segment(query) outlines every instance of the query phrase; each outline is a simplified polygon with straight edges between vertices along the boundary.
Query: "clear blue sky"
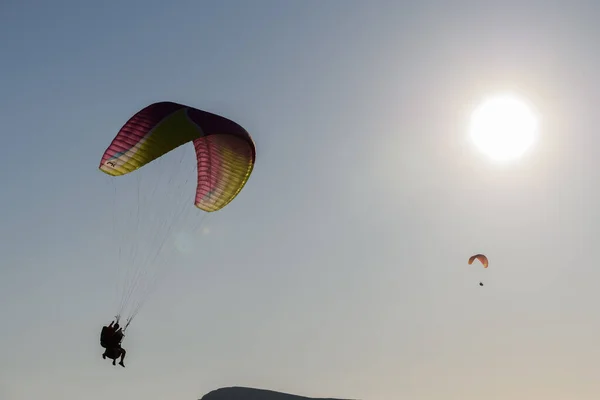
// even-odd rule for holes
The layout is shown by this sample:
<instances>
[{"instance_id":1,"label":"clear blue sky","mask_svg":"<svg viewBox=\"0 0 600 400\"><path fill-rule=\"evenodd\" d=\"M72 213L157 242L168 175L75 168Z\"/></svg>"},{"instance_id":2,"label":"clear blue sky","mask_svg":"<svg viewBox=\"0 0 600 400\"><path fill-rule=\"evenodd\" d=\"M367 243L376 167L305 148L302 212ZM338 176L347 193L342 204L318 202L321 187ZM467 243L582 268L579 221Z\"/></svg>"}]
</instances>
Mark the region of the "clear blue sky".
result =
<instances>
[{"instance_id":1,"label":"clear blue sky","mask_svg":"<svg viewBox=\"0 0 600 400\"><path fill-rule=\"evenodd\" d=\"M600 270L593 259L598 244L600 85L600 5L593 1L180 1L5 1L0 6L0 181L0 306L1 330L0 398L8 400L49 400L125 398L151 400L194 399L220 386L244 385L308 395L371 399L454 400L599 399L598 368L600 321L598 314ZM167 251L168 274L132 326L124 343L129 352L125 371L100 359L99 330L114 314L115 280L107 177L97 169L101 154L127 118L145 105L162 100L177 101L233 118L252 134L257 146L257 164L249 183L236 200L207 221L207 234L190 234L194 193L182 190L190 205L166 250L183 237L194 247L186 252ZM521 161L502 167L492 164L469 145L466 124L469 109L488 93L505 89L519 91L535 104L542 117L540 142ZM465 264L476 251L488 254L491 265L485 273Z\"/></svg>"}]
</instances>

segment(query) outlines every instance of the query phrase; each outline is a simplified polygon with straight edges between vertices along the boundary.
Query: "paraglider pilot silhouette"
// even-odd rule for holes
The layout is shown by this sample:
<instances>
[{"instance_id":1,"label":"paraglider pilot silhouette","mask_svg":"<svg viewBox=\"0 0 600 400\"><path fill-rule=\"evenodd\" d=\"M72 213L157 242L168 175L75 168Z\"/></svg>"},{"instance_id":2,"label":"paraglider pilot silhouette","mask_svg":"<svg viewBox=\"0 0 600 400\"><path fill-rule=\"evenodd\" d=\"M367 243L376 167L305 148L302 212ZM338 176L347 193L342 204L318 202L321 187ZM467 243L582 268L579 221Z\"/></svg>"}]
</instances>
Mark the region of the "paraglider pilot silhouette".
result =
<instances>
[{"instance_id":1,"label":"paraglider pilot silhouette","mask_svg":"<svg viewBox=\"0 0 600 400\"><path fill-rule=\"evenodd\" d=\"M122 348L121 343L124 336L123 332L117 321L113 321L109 325L102 328L100 339L101 346L106 349L102 355L103 359L109 358L113 360L113 365L116 365L116 360L120 357L119 365L125 368L124 361L126 353L125 349Z\"/></svg>"}]
</instances>

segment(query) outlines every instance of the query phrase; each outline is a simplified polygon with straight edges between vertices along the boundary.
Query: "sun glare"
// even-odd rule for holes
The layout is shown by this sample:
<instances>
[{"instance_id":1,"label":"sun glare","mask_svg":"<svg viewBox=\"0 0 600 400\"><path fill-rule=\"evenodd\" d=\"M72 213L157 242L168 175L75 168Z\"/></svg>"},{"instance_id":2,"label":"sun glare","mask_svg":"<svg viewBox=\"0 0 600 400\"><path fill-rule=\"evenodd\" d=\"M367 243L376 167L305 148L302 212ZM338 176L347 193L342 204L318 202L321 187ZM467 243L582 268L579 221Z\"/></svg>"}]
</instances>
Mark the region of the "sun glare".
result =
<instances>
[{"instance_id":1,"label":"sun glare","mask_svg":"<svg viewBox=\"0 0 600 400\"><path fill-rule=\"evenodd\" d=\"M477 148L493 160L498 161L506 161L515 159L524 154L533 144L537 138L538 123L537 118L526 102L512 95L500 95L492 97L485 101L472 113L470 127L470 137Z\"/></svg>"}]
</instances>

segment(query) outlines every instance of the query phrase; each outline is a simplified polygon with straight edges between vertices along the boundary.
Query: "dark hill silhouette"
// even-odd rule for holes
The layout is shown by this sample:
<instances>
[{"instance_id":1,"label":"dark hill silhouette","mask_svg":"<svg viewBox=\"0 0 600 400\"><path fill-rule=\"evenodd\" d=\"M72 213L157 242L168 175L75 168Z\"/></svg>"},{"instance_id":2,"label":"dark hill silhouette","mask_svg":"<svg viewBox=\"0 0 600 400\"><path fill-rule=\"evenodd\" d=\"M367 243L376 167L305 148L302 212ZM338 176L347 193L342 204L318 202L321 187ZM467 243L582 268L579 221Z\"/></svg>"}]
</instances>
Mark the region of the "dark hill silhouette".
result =
<instances>
[{"instance_id":1,"label":"dark hill silhouette","mask_svg":"<svg viewBox=\"0 0 600 400\"><path fill-rule=\"evenodd\" d=\"M242 387L229 387L227 388L221 388L210 392L203 396L200 400L343 400L345 399L323 398L312 398L301 396L277 392L268 390Z\"/></svg>"}]
</instances>

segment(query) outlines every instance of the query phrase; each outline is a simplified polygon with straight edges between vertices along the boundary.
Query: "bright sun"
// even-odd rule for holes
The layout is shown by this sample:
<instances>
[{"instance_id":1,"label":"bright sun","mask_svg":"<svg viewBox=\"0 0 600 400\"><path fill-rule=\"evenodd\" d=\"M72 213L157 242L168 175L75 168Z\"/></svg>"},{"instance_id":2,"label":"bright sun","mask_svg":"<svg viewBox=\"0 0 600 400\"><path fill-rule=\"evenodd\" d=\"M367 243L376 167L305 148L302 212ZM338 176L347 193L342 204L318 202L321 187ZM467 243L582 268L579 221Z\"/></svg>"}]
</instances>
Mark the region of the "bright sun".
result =
<instances>
[{"instance_id":1,"label":"bright sun","mask_svg":"<svg viewBox=\"0 0 600 400\"><path fill-rule=\"evenodd\" d=\"M470 127L470 135L473 142L481 151L496 161L506 161L514 159L524 154L536 140L538 127L538 122L536 117L525 101L511 95L499 95L490 98L484 102L472 112Z\"/></svg>"}]
</instances>

